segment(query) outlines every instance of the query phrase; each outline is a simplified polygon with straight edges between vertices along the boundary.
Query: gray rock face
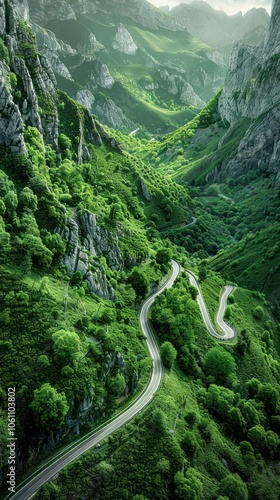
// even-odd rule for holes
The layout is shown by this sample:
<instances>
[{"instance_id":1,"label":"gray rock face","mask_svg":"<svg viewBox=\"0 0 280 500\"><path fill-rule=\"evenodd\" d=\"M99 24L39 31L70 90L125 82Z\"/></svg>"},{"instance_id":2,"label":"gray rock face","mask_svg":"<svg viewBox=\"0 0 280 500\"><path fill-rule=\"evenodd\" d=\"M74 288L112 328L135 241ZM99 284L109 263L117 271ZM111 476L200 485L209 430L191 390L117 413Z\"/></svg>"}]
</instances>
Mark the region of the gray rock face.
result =
<instances>
[{"instance_id":1,"label":"gray rock face","mask_svg":"<svg viewBox=\"0 0 280 500\"><path fill-rule=\"evenodd\" d=\"M147 201L151 201L152 199L152 197L143 179L141 179L141 187L142 193L144 197Z\"/></svg>"},{"instance_id":2,"label":"gray rock face","mask_svg":"<svg viewBox=\"0 0 280 500\"><path fill-rule=\"evenodd\" d=\"M105 13L112 13L119 16L126 16L136 23L151 29L158 30L159 28L163 28L173 30L185 31L185 28L177 21L166 15L145 0L104 0L98 4L98 9Z\"/></svg>"},{"instance_id":3,"label":"gray rock face","mask_svg":"<svg viewBox=\"0 0 280 500\"><path fill-rule=\"evenodd\" d=\"M90 76L89 76L92 81L94 86L98 85L103 88L106 89L111 89L114 83L114 79L111 75L107 65L99 60L95 60L92 64L92 70Z\"/></svg>"},{"instance_id":4,"label":"gray rock face","mask_svg":"<svg viewBox=\"0 0 280 500\"><path fill-rule=\"evenodd\" d=\"M280 68L279 64L280 44L280 10L279 3L275 1L273 4L271 22L267 38L265 42L257 47L252 47L240 44L236 45L232 53L230 60L229 71L219 103L219 108L222 118L230 123L241 117L256 118L270 109L275 107L278 103L280 95L279 76Z\"/></svg>"},{"instance_id":5,"label":"gray rock face","mask_svg":"<svg viewBox=\"0 0 280 500\"><path fill-rule=\"evenodd\" d=\"M99 255L108 254L108 262L111 269L116 270L121 270L123 267L123 259L119 245L119 240L117 235L108 231L108 230L97 225L96 216L88 212L80 212L79 217L79 222L84 238L83 243L85 247L90 253L92 255Z\"/></svg>"},{"instance_id":6,"label":"gray rock face","mask_svg":"<svg viewBox=\"0 0 280 500\"><path fill-rule=\"evenodd\" d=\"M96 53L106 48L101 44L101 43L97 41L96 37L91 33L89 33L87 40L84 44L80 44L80 42L77 46L77 53L81 55L82 53L82 57L86 60L89 61L95 59L96 55Z\"/></svg>"},{"instance_id":7,"label":"gray rock face","mask_svg":"<svg viewBox=\"0 0 280 500\"><path fill-rule=\"evenodd\" d=\"M272 12L270 25L268 34L266 40L265 39L264 51L266 54L267 58L271 57L275 54L279 54L280 50L280 33L279 29L280 25L280 5L278 0L273 0L272 5Z\"/></svg>"},{"instance_id":8,"label":"gray rock face","mask_svg":"<svg viewBox=\"0 0 280 500\"><path fill-rule=\"evenodd\" d=\"M117 129L118 130L130 130L136 127L136 124L131 121L126 117L121 109L116 105L112 99L108 98L105 100L96 100L96 104L94 110L94 112L97 116L104 124Z\"/></svg>"},{"instance_id":9,"label":"gray rock face","mask_svg":"<svg viewBox=\"0 0 280 500\"><path fill-rule=\"evenodd\" d=\"M67 241L67 248L63 260L67 270L71 274L77 271L81 271L85 280L88 282L89 289L102 298L114 300L114 292L107 282L105 269L93 258L97 256L107 255L108 263L112 270L122 270L124 263L119 244L118 235L110 232L107 229L99 227L96 220L96 215L89 212L81 211L75 218L69 219L67 224L60 232L62 238Z\"/></svg>"},{"instance_id":10,"label":"gray rock face","mask_svg":"<svg viewBox=\"0 0 280 500\"><path fill-rule=\"evenodd\" d=\"M159 62L152 56L146 51L144 47L140 47L139 51L142 57L143 61L143 63L149 67L157 67L159 64Z\"/></svg>"},{"instance_id":11,"label":"gray rock face","mask_svg":"<svg viewBox=\"0 0 280 500\"><path fill-rule=\"evenodd\" d=\"M73 57L77 55L77 51L67 44L61 40L57 39L53 32L42 28L35 23L31 23L32 28L36 34L37 42L41 52L49 62L54 71L58 74L69 79L73 79L69 71L69 70L66 66L62 61L62 57Z\"/></svg>"},{"instance_id":12,"label":"gray rock face","mask_svg":"<svg viewBox=\"0 0 280 500\"><path fill-rule=\"evenodd\" d=\"M226 79L224 89L219 100L219 109L222 119L231 126L230 133L239 121L246 118L251 120L251 124L248 128L244 138L239 144L237 154L228 161L224 162L219 170L209 174L219 180L228 176L237 176L251 169L262 169L264 165L268 172L273 172L276 186L280 185L279 164L276 159L280 148L280 49L280 9L279 2L274 1L270 27L266 41L255 48L238 44L234 49L230 61L229 73Z\"/></svg>"},{"instance_id":13,"label":"gray rock face","mask_svg":"<svg viewBox=\"0 0 280 500\"><path fill-rule=\"evenodd\" d=\"M131 35L122 24L119 27L117 32L112 43L112 45L113 49L117 50L125 54L131 55L135 55L137 51L137 45L135 44Z\"/></svg>"},{"instance_id":14,"label":"gray rock face","mask_svg":"<svg viewBox=\"0 0 280 500\"><path fill-rule=\"evenodd\" d=\"M200 99L194 91L193 87L180 75L174 74L169 74L168 70L164 70L159 72L160 77L163 83L163 86L166 86L167 91L171 94L174 95L180 94L180 99L183 104L188 105L192 105L200 109L205 106L205 102Z\"/></svg>"},{"instance_id":15,"label":"gray rock face","mask_svg":"<svg viewBox=\"0 0 280 500\"><path fill-rule=\"evenodd\" d=\"M24 60L19 58L14 58L13 63L13 68L15 72L22 80L24 90L27 96L23 103L22 112L22 117L25 123L28 125L36 127L42 134L42 126L38 108L38 102L37 95L35 91L33 81L29 71Z\"/></svg>"},{"instance_id":16,"label":"gray rock face","mask_svg":"<svg viewBox=\"0 0 280 500\"><path fill-rule=\"evenodd\" d=\"M56 19L61 20L65 20L76 19L75 13L72 7L65 1L61 0L58 2L54 2L51 0L40 0L39 2L36 0L29 0L30 12L32 9L32 20L42 25L46 24L46 21Z\"/></svg>"},{"instance_id":17,"label":"gray rock face","mask_svg":"<svg viewBox=\"0 0 280 500\"><path fill-rule=\"evenodd\" d=\"M0 137L0 144L5 146L13 153L26 153L26 148L23 136L23 120L19 108L14 102L12 96L8 87L7 88L6 79L8 69L4 63L0 61Z\"/></svg>"},{"instance_id":18,"label":"gray rock face","mask_svg":"<svg viewBox=\"0 0 280 500\"><path fill-rule=\"evenodd\" d=\"M224 59L223 54L216 50L205 50L204 53L208 60L212 62L218 66L223 67L225 63L224 64Z\"/></svg>"},{"instance_id":19,"label":"gray rock face","mask_svg":"<svg viewBox=\"0 0 280 500\"><path fill-rule=\"evenodd\" d=\"M204 107L206 103L200 99L194 91L192 86L187 82L185 82L182 89L180 97L181 102L182 102L187 105L192 105L200 109Z\"/></svg>"},{"instance_id":20,"label":"gray rock face","mask_svg":"<svg viewBox=\"0 0 280 500\"><path fill-rule=\"evenodd\" d=\"M97 12L97 5L93 2L86 0L70 0L69 3L70 4L71 4L76 13L82 14L86 14L89 13L93 14Z\"/></svg>"},{"instance_id":21,"label":"gray rock face","mask_svg":"<svg viewBox=\"0 0 280 500\"><path fill-rule=\"evenodd\" d=\"M24 19L25 21L29 22L29 7L28 0L13 0L13 6L16 10L20 18Z\"/></svg>"},{"instance_id":22,"label":"gray rock face","mask_svg":"<svg viewBox=\"0 0 280 500\"><path fill-rule=\"evenodd\" d=\"M0 0L0 35L2 38L6 31L6 13L5 4L5 0Z\"/></svg>"},{"instance_id":23,"label":"gray rock face","mask_svg":"<svg viewBox=\"0 0 280 500\"><path fill-rule=\"evenodd\" d=\"M36 127L44 136L45 141L50 144L56 149L58 148L58 120L54 105L55 99L55 86L56 82L53 71L47 60L37 55L36 48L32 35L19 24L20 15L28 19L28 5L27 0L19 2L13 2L9 3L8 16L6 11L5 35L5 39L9 54L10 62L10 70L15 73L22 83L25 98L20 110L16 107L11 107L11 97L6 96L8 108L3 109L3 113L11 113L11 126L15 131L16 142L17 146L13 145L6 133L6 140L3 136L3 144L7 145L9 143L13 151L19 148L20 151L25 151L25 147L22 143L23 139L20 131L21 127L20 122L24 122L25 125ZM53 104L53 112L40 115L39 111L38 94L46 101ZM35 47L25 53L24 59L18 55L26 47ZM2 129L6 127L5 122L2 120L1 127ZM5 4L0 5L0 9L4 10ZM6 78L2 71L2 82ZM2 86L2 95L4 96L3 90L5 85ZM20 114L20 119L15 118Z\"/></svg>"},{"instance_id":24,"label":"gray rock face","mask_svg":"<svg viewBox=\"0 0 280 500\"><path fill-rule=\"evenodd\" d=\"M192 71L189 77L189 81L192 86L196 87L202 91L211 88L216 92L222 87L224 83L222 75L215 73L210 74L205 71L200 65Z\"/></svg>"},{"instance_id":25,"label":"gray rock face","mask_svg":"<svg viewBox=\"0 0 280 500\"><path fill-rule=\"evenodd\" d=\"M94 106L95 98L91 91L89 90L79 90L76 95L76 99L79 103L83 105L88 109L90 113L94 113Z\"/></svg>"}]
</instances>

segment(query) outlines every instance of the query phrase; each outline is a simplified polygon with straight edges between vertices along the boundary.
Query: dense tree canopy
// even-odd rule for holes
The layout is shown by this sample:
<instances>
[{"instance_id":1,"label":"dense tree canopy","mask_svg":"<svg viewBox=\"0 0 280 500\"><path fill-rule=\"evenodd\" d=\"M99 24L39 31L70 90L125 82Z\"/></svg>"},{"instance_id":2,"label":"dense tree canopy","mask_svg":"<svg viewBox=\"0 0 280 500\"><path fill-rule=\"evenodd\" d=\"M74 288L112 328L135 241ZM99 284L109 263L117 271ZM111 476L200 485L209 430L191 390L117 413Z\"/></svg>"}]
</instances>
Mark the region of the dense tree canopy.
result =
<instances>
[{"instance_id":1,"label":"dense tree canopy","mask_svg":"<svg viewBox=\"0 0 280 500\"><path fill-rule=\"evenodd\" d=\"M228 351L224 347L220 346L215 346L208 351L205 357L205 361L204 366L206 375L213 377L214 381L222 385L226 385L231 386L235 375L236 368L234 359Z\"/></svg>"},{"instance_id":2,"label":"dense tree canopy","mask_svg":"<svg viewBox=\"0 0 280 500\"><path fill-rule=\"evenodd\" d=\"M222 479L220 484L219 491L220 495L226 496L230 500L248 500L248 491L246 485L242 480L238 474L229 474L224 478Z\"/></svg>"},{"instance_id":3,"label":"dense tree canopy","mask_svg":"<svg viewBox=\"0 0 280 500\"><path fill-rule=\"evenodd\" d=\"M57 390L48 383L44 383L40 388L34 391L34 396L31 406L37 423L48 430L60 428L64 421L64 419L69 408L66 398L65 394L57 392Z\"/></svg>"},{"instance_id":4,"label":"dense tree canopy","mask_svg":"<svg viewBox=\"0 0 280 500\"><path fill-rule=\"evenodd\" d=\"M74 332L64 330L60 330L51 335L54 342L54 346L53 346L55 354L62 364L63 363L65 365L70 364L77 360L81 351L82 345L78 335Z\"/></svg>"},{"instance_id":5,"label":"dense tree canopy","mask_svg":"<svg viewBox=\"0 0 280 500\"><path fill-rule=\"evenodd\" d=\"M177 352L173 345L170 342L166 341L161 345L160 352L163 364L168 368L170 369L173 365L177 355Z\"/></svg>"}]
</instances>

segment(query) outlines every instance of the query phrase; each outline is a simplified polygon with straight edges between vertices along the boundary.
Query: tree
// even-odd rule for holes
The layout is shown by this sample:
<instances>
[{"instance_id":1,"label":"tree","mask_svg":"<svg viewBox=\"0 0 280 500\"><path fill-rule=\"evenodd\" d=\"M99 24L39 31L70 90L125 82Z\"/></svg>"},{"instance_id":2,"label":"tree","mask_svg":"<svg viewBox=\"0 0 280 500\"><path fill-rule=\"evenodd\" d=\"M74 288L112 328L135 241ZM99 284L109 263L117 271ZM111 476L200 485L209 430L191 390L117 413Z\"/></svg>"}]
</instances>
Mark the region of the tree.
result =
<instances>
[{"instance_id":1,"label":"tree","mask_svg":"<svg viewBox=\"0 0 280 500\"><path fill-rule=\"evenodd\" d=\"M207 278L207 270L206 265L202 265L202 263L199 269L199 281L205 281Z\"/></svg>"},{"instance_id":2,"label":"tree","mask_svg":"<svg viewBox=\"0 0 280 500\"><path fill-rule=\"evenodd\" d=\"M15 213L16 209L18 205L18 200L17 196L15 192L11 190L4 196L4 201L3 199L6 209L6 210L10 217L13 217Z\"/></svg>"},{"instance_id":3,"label":"tree","mask_svg":"<svg viewBox=\"0 0 280 500\"><path fill-rule=\"evenodd\" d=\"M274 386L270 383L266 383L261 385L260 385L258 393L258 399L262 401L264 404L266 411L268 415L276 414L279 408L279 388Z\"/></svg>"},{"instance_id":4,"label":"tree","mask_svg":"<svg viewBox=\"0 0 280 500\"><path fill-rule=\"evenodd\" d=\"M63 330L59 330L52 335L52 338L54 342L54 351L56 356L61 360L64 365L70 364L71 365L73 361L77 359L81 351L82 345L78 335L74 332L67 331Z\"/></svg>"},{"instance_id":5,"label":"tree","mask_svg":"<svg viewBox=\"0 0 280 500\"><path fill-rule=\"evenodd\" d=\"M135 291L138 297L143 298L144 298L147 293L149 289L149 280L147 276L143 274L144 273L139 270L140 269L134 268L130 274L127 281L131 284L131 285Z\"/></svg>"},{"instance_id":6,"label":"tree","mask_svg":"<svg viewBox=\"0 0 280 500\"><path fill-rule=\"evenodd\" d=\"M280 441L280 439L276 433L270 430L266 432L266 451L270 458L273 458L279 447Z\"/></svg>"},{"instance_id":7,"label":"tree","mask_svg":"<svg viewBox=\"0 0 280 500\"><path fill-rule=\"evenodd\" d=\"M149 427L152 432L153 433L158 436L163 436L168 432L168 428L166 416L162 410L160 409L155 409L152 414L150 418L150 423Z\"/></svg>"},{"instance_id":8,"label":"tree","mask_svg":"<svg viewBox=\"0 0 280 500\"><path fill-rule=\"evenodd\" d=\"M194 426L198 421L198 414L193 410L189 410L186 414L184 418L185 418L185 420L190 427L194 427Z\"/></svg>"},{"instance_id":9,"label":"tree","mask_svg":"<svg viewBox=\"0 0 280 500\"><path fill-rule=\"evenodd\" d=\"M44 383L40 388L34 390L34 397L32 402L30 406L34 414L36 420L38 424L44 427L48 430L59 429L63 423L66 415L69 408L64 392L60 393L48 383Z\"/></svg>"},{"instance_id":10,"label":"tree","mask_svg":"<svg viewBox=\"0 0 280 500\"><path fill-rule=\"evenodd\" d=\"M44 367L49 367L50 365L51 364L49 359L47 355L40 355L37 360L38 364L43 367L46 368Z\"/></svg>"},{"instance_id":11,"label":"tree","mask_svg":"<svg viewBox=\"0 0 280 500\"><path fill-rule=\"evenodd\" d=\"M66 248L66 242L63 241L61 237L58 233L53 233L55 234L48 234L44 239L44 243L48 249L52 252L53 256L53 264L60 264L61 262L62 257L65 252Z\"/></svg>"},{"instance_id":12,"label":"tree","mask_svg":"<svg viewBox=\"0 0 280 500\"><path fill-rule=\"evenodd\" d=\"M259 450L264 450L266 446L266 432L263 426L259 425L255 425L249 429L248 436L249 439L254 447L255 448Z\"/></svg>"},{"instance_id":13,"label":"tree","mask_svg":"<svg viewBox=\"0 0 280 500\"><path fill-rule=\"evenodd\" d=\"M80 287L82 284L83 280L83 276L81 271L77 271L72 274L72 275L69 282L71 286L75 286Z\"/></svg>"},{"instance_id":14,"label":"tree","mask_svg":"<svg viewBox=\"0 0 280 500\"><path fill-rule=\"evenodd\" d=\"M115 377L111 377L108 386L109 392L111 396L115 397L115 398L120 396L124 390L126 386L126 383L124 378L121 374L117 374Z\"/></svg>"},{"instance_id":15,"label":"tree","mask_svg":"<svg viewBox=\"0 0 280 500\"><path fill-rule=\"evenodd\" d=\"M248 396L251 398L254 398L259 392L260 388L262 384L261 383L258 379L254 378L252 378L246 382L245 386L248 392Z\"/></svg>"},{"instance_id":16,"label":"tree","mask_svg":"<svg viewBox=\"0 0 280 500\"><path fill-rule=\"evenodd\" d=\"M37 197L30 188L26 187L24 187L20 194L19 198L19 202L20 206L26 209L27 208L34 212L35 211L37 210Z\"/></svg>"},{"instance_id":17,"label":"tree","mask_svg":"<svg viewBox=\"0 0 280 500\"><path fill-rule=\"evenodd\" d=\"M203 497L203 488L202 483L199 478L198 474L195 469L189 468L186 473L180 471L176 473L174 480L175 484L175 492L179 500L201 500Z\"/></svg>"},{"instance_id":18,"label":"tree","mask_svg":"<svg viewBox=\"0 0 280 500\"><path fill-rule=\"evenodd\" d=\"M164 265L168 264L171 258L171 249L167 248L162 248L158 250L155 257L158 264L163 265Z\"/></svg>"},{"instance_id":19,"label":"tree","mask_svg":"<svg viewBox=\"0 0 280 500\"><path fill-rule=\"evenodd\" d=\"M190 285L189 287L189 291L190 295L193 300L197 300L196 299L198 295L198 289L194 286Z\"/></svg>"},{"instance_id":20,"label":"tree","mask_svg":"<svg viewBox=\"0 0 280 500\"><path fill-rule=\"evenodd\" d=\"M229 500L248 500L248 492L246 484L242 480L238 474L229 474L221 480L219 488L219 493L220 495L228 497Z\"/></svg>"},{"instance_id":21,"label":"tree","mask_svg":"<svg viewBox=\"0 0 280 500\"><path fill-rule=\"evenodd\" d=\"M246 430L246 423L239 408L233 407L232 407L228 413L228 421L227 423L230 430L235 435L242 437Z\"/></svg>"},{"instance_id":22,"label":"tree","mask_svg":"<svg viewBox=\"0 0 280 500\"><path fill-rule=\"evenodd\" d=\"M170 342L167 341L162 344L160 349L160 353L162 360L163 363L166 368L171 369L177 356L177 351L174 347Z\"/></svg>"},{"instance_id":23,"label":"tree","mask_svg":"<svg viewBox=\"0 0 280 500\"><path fill-rule=\"evenodd\" d=\"M221 385L227 384L228 385L232 385L232 378L235 374L236 368L234 359L229 352L220 346L215 346L208 351L205 357L205 361L204 366L206 375L212 376L216 382Z\"/></svg>"},{"instance_id":24,"label":"tree","mask_svg":"<svg viewBox=\"0 0 280 500\"><path fill-rule=\"evenodd\" d=\"M198 449L199 445L194 432L192 431L185 431L181 444L182 447L186 454L189 458L193 458L196 456Z\"/></svg>"},{"instance_id":25,"label":"tree","mask_svg":"<svg viewBox=\"0 0 280 500\"><path fill-rule=\"evenodd\" d=\"M256 319L260 321L264 318L264 311L263 307L259 305L255 307L252 313L255 318Z\"/></svg>"}]
</instances>

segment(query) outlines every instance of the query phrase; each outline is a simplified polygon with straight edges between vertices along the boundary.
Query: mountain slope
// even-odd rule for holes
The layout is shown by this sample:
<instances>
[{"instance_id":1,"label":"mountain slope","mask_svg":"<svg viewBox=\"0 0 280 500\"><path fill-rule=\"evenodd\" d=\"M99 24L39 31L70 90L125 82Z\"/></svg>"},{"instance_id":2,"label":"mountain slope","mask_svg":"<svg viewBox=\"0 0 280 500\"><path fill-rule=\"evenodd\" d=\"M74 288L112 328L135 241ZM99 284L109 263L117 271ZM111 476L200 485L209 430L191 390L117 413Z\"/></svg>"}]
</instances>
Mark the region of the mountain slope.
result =
<instances>
[{"instance_id":1,"label":"mountain slope","mask_svg":"<svg viewBox=\"0 0 280 500\"><path fill-rule=\"evenodd\" d=\"M1 5L1 21L0 56L0 235L1 243L0 270L1 355L6 360L1 365L1 407L0 414L1 436L1 483L5 490L8 467L8 447L2 452L8 426L4 387L17 387L17 462L19 474L69 434L77 434L91 422L97 422L111 414L122 401L144 385L149 375L150 364L143 337L139 328L137 305L152 285L156 286L167 269L156 261L157 252L162 246L158 231L167 221L191 221L191 203L185 190L123 151L120 145L92 116L86 108L56 88L54 75L45 58L38 52L34 34L28 25L20 16L12 1Z\"/></svg>"},{"instance_id":2,"label":"mountain slope","mask_svg":"<svg viewBox=\"0 0 280 500\"><path fill-rule=\"evenodd\" d=\"M188 31L171 17L163 13L144 0L133 2L129 0L122 2L96 4L85 2L65 4L65 2L39 2L26 1L32 26L36 33L40 50L50 61L58 80L59 87L84 104L107 125L130 132L139 127L151 133L163 133L175 128L194 116L196 110L202 108L206 101L222 84L225 69L222 57L218 58L207 46L193 38Z\"/></svg>"},{"instance_id":3,"label":"mountain slope","mask_svg":"<svg viewBox=\"0 0 280 500\"><path fill-rule=\"evenodd\" d=\"M149 381L151 363L139 325L138 311L142 299L159 284L166 273L172 256L199 275L200 284L213 321L224 279L210 269L219 268L226 278L251 287L254 291L237 287L226 312L227 319L239 330L235 343L218 345L204 330L194 291L183 271L173 288L161 294L151 315L166 366L162 388L154 397L152 404L124 429L71 465L38 492L37 498L67 499L93 498L103 500L152 498L181 500L189 491L206 500L221 497L277 500L279 493L279 439L280 363L279 329L276 320L279 247L273 240L279 233L279 199L273 183L276 175L249 171L223 185L206 185L202 155L217 146L217 166L237 144L237 135L247 130L251 118L244 116L232 123L229 135L218 111L219 95L208 104L193 121L164 138L162 143L141 141L101 125L88 109L57 88L54 74L48 60L38 50L34 34L22 17L28 15L26 2L0 1L0 254L1 386L0 394L1 498L6 497L11 466L7 442L14 427L13 403L16 399L16 455L17 483L51 456L55 447L68 446L78 437L110 417ZM189 147L201 162L200 177L187 189L155 169L157 150L162 147L159 156L169 159L163 167L171 168ZM50 3L42 0L42 4L60 7L65 18L73 15L68 3ZM148 38L159 50L167 42L161 36ZM138 157L147 149L152 167L144 164ZM97 82L101 72L93 73L93 83ZM218 136L227 134L219 148Z\"/></svg>"},{"instance_id":4,"label":"mountain slope","mask_svg":"<svg viewBox=\"0 0 280 500\"><path fill-rule=\"evenodd\" d=\"M247 281L250 287L269 294L274 303L279 307L279 291L276 283L279 278L279 250L277 244L279 221L279 199L277 195L280 183L279 156L279 92L279 40L280 20L278 4L274 1L270 26L265 42L256 47L239 44L235 46L231 55L228 73L223 90L200 112L196 118L176 131L166 135L161 141L154 141L143 148L142 156L148 164L155 164L159 170L171 176L182 184L193 186L194 195L198 195L203 207L213 216L221 219L229 231L232 239L230 246L222 251L213 261L214 268L244 286ZM182 230L176 237L181 245L187 239Z\"/></svg>"},{"instance_id":5,"label":"mountain slope","mask_svg":"<svg viewBox=\"0 0 280 500\"><path fill-rule=\"evenodd\" d=\"M264 8L254 8L247 11L244 15L240 12L234 15L227 15L224 11L214 9L206 1L194 1L189 4L182 3L172 8L169 13L174 19L178 21L189 30L192 35L203 41L212 47L217 49L223 52L224 47L231 46L231 47L248 33L257 28L263 28L266 33L269 25L269 16Z\"/></svg>"}]
</instances>

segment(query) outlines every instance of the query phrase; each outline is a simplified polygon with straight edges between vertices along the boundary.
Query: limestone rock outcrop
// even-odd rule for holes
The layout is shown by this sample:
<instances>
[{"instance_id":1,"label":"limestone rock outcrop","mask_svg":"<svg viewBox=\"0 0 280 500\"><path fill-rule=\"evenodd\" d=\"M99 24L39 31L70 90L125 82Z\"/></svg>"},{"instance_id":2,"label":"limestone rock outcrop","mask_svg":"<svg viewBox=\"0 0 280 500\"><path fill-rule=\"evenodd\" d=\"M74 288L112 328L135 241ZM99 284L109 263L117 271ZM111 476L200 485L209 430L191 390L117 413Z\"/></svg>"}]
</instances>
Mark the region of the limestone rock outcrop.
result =
<instances>
[{"instance_id":1,"label":"limestone rock outcrop","mask_svg":"<svg viewBox=\"0 0 280 500\"><path fill-rule=\"evenodd\" d=\"M55 79L53 71L46 59L38 55L34 35L22 19L29 16L28 4L26 0L22 2L1 3L0 6L5 22L2 21L0 28L3 32L2 35L5 39L9 57L9 68L2 65L1 78L2 111L1 130L7 129L1 139L2 143L9 148L11 152L24 152L25 148L22 132L22 123L35 127L44 135L45 140L57 149L58 127L58 119L54 104L55 96ZM7 84L9 71L12 71L21 82L24 96L20 104L13 104L13 98ZM43 103L47 103L48 109L46 115L39 113L39 106L38 95ZM7 128L4 120L10 117L10 123ZM14 130L14 140L10 133Z\"/></svg>"},{"instance_id":2,"label":"limestone rock outcrop","mask_svg":"<svg viewBox=\"0 0 280 500\"><path fill-rule=\"evenodd\" d=\"M65 227L58 231L67 244L66 252L63 258L63 262L70 275L77 271L81 272L90 290L102 298L114 300L114 291L108 284L104 267L98 261L95 257L106 255L109 267L113 270L120 270L125 266L120 248L118 234L109 232L107 229L101 227L97 224L96 215L86 211L81 211L70 219Z\"/></svg>"},{"instance_id":3,"label":"limestone rock outcrop","mask_svg":"<svg viewBox=\"0 0 280 500\"><path fill-rule=\"evenodd\" d=\"M188 29L193 36L210 46L215 48L219 48L229 46L240 40L244 35L261 26L266 32L269 24L269 16L264 8L252 8L243 15L239 12L233 15L228 15L221 10L216 10L211 6L211 2L201 1L196 0L189 3L185 3L181 2L168 11L170 15Z\"/></svg>"},{"instance_id":4,"label":"limestone rock outcrop","mask_svg":"<svg viewBox=\"0 0 280 500\"><path fill-rule=\"evenodd\" d=\"M112 47L116 50L121 52L125 54L134 55L136 54L137 50L137 45L135 44L131 35L122 24L119 27L117 32L112 43Z\"/></svg>"},{"instance_id":5,"label":"limestone rock outcrop","mask_svg":"<svg viewBox=\"0 0 280 500\"><path fill-rule=\"evenodd\" d=\"M99 85L102 88L107 89L111 89L115 81L111 74L107 65L101 61L96 59L96 60L92 62L92 68L89 77L92 80L93 86Z\"/></svg>"},{"instance_id":6,"label":"limestone rock outcrop","mask_svg":"<svg viewBox=\"0 0 280 500\"><path fill-rule=\"evenodd\" d=\"M14 103L13 98L6 82L6 78L8 69L4 63L0 62L0 117L1 115L0 124L0 144L6 146L11 153L26 153L26 148L23 136L23 127L24 123L18 106Z\"/></svg>"},{"instance_id":7,"label":"limestone rock outcrop","mask_svg":"<svg viewBox=\"0 0 280 500\"><path fill-rule=\"evenodd\" d=\"M170 72L166 69L162 71L159 71L159 75L162 81L163 86L165 86L167 91L172 95L179 95L182 103L186 105L192 105L200 109L201 109L205 106L205 102L196 94L191 84L184 79L181 75L174 74L170 74Z\"/></svg>"},{"instance_id":8,"label":"limestone rock outcrop","mask_svg":"<svg viewBox=\"0 0 280 500\"><path fill-rule=\"evenodd\" d=\"M95 98L91 91L86 89L84 90L79 90L76 95L76 99L79 103L83 105L88 109L90 113L93 113L94 111L94 106Z\"/></svg>"},{"instance_id":9,"label":"limestone rock outcrop","mask_svg":"<svg viewBox=\"0 0 280 500\"><path fill-rule=\"evenodd\" d=\"M109 98L105 99L101 99L97 97L95 107L91 107L94 111L100 118L104 124L114 128L118 130L131 130L135 129L137 125L126 117L122 110L115 104L113 100Z\"/></svg>"},{"instance_id":10,"label":"limestone rock outcrop","mask_svg":"<svg viewBox=\"0 0 280 500\"><path fill-rule=\"evenodd\" d=\"M245 124L246 119L248 123L243 138L238 145L237 152L231 158L227 158L219 168L214 170L209 176L212 180L224 179L230 176L234 177L253 169L265 170L273 175L275 185L280 186L279 164L277 157L280 147L280 29L280 9L279 2L274 0L272 8L272 16L269 31L265 42L255 48L239 44L235 46L230 59L229 72L219 102L219 111L223 121L231 127L229 133L235 129L237 123Z\"/></svg>"}]
</instances>

